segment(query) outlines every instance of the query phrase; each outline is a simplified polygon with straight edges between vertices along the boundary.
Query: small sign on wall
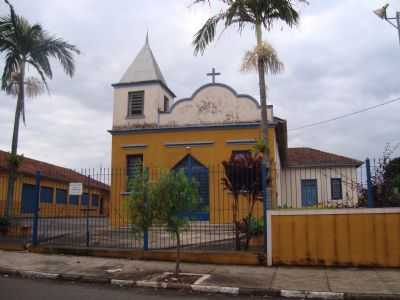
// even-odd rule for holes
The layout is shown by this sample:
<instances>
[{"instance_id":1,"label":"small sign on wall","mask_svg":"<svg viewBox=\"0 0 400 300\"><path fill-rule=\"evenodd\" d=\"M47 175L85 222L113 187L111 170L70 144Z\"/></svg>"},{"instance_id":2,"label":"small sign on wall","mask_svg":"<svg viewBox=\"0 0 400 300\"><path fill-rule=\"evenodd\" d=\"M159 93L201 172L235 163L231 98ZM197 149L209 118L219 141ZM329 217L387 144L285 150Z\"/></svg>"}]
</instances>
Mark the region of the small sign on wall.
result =
<instances>
[{"instance_id":1,"label":"small sign on wall","mask_svg":"<svg viewBox=\"0 0 400 300\"><path fill-rule=\"evenodd\" d=\"M82 195L83 191L83 184L81 183L75 183L73 182L69 184L69 195L80 196Z\"/></svg>"}]
</instances>

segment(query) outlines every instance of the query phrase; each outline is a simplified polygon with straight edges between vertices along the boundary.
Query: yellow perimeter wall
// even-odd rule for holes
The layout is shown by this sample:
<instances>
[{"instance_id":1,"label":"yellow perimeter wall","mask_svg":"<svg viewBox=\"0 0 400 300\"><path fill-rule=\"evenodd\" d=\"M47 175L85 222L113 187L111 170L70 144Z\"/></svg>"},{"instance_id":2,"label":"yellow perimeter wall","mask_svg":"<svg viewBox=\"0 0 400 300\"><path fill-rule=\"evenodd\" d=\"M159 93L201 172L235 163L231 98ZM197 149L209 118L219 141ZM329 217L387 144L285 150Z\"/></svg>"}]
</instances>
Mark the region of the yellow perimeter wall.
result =
<instances>
[{"instance_id":1,"label":"yellow perimeter wall","mask_svg":"<svg viewBox=\"0 0 400 300\"><path fill-rule=\"evenodd\" d=\"M145 132L146 131L113 135L112 140L112 170L121 170L120 176L114 174L112 178L111 203L111 212L114 224L119 223L124 216L124 203L127 197L120 194L126 191L126 173L127 155L142 154L144 166L150 168L150 177L160 170L170 170L187 155L191 155L201 163L209 168L209 210L211 223L232 223L231 195L223 189L222 181L223 173L222 161L229 159L233 150L249 150L254 146L242 144L226 144L227 140L239 140L260 139L260 127L252 128L218 128L195 130L176 130ZM193 146L189 149L183 146L175 147L166 147L165 143L195 142L196 141L213 141L212 145ZM275 139L274 128L270 128L270 160L275 161L274 141ZM242 198L240 208L241 219L248 210L246 201ZM255 207L255 216L262 217L262 202ZM131 145L133 144L146 144L145 148L124 148L123 145ZM276 195L276 181L272 180L272 194ZM122 223L126 223L125 219Z\"/></svg>"},{"instance_id":2,"label":"yellow perimeter wall","mask_svg":"<svg viewBox=\"0 0 400 300\"><path fill-rule=\"evenodd\" d=\"M355 209L347 210L343 209L332 212L325 210L311 212L295 212L299 215L289 212L281 212L285 215L272 215L270 220L272 236L272 263L294 265L361 266L400 267L400 209Z\"/></svg>"},{"instance_id":3,"label":"yellow perimeter wall","mask_svg":"<svg viewBox=\"0 0 400 300\"><path fill-rule=\"evenodd\" d=\"M94 208L90 213L91 216L100 215L108 216L109 204L109 191L96 188L90 188L89 206L82 206L80 199L78 205L69 204L69 194L67 198L67 204L60 204L56 203L56 189L60 189L68 191L68 183L66 182L59 181L43 178L41 181L41 187L48 187L53 189L53 199L52 203L40 203L40 216L45 217L70 216L72 217L81 216L85 213L81 210L84 208ZM35 177L27 175L18 175L15 185L13 211L13 216L29 216L32 214L21 214L21 208L22 194L23 184L28 184L35 185ZM0 216L3 215L5 209L7 196L7 190L8 174L3 171L0 171ZM92 207L91 202L91 197L94 193L99 196L99 202L102 197L103 199L103 208L102 215L100 212L100 203L98 207ZM85 187L83 192L88 192L87 186Z\"/></svg>"}]
</instances>

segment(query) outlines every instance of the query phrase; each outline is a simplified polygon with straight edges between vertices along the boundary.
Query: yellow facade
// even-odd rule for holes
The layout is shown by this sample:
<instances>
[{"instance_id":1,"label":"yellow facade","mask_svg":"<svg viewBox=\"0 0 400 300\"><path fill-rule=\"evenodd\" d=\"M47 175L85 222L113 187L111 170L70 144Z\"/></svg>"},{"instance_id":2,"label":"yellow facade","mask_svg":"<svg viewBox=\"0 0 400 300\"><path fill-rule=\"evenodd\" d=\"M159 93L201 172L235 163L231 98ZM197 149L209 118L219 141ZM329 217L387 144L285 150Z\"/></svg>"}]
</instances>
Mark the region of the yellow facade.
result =
<instances>
[{"instance_id":1,"label":"yellow facade","mask_svg":"<svg viewBox=\"0 0 400 300\"><path fill-rule=\"evenodd\" d=\"M83 206L79 198L78 205L71 204L68 195L66 204L56 203L56 190L58 189L63 190L68 192L69 183L57 180L46 178L42 178L41 183L41 187L47 187L53 189L53 198L51 203L44 203L39 201L39 212L41 217L79 217L85 214L84 208L91 208L90 215L93 216L101 216L99 215L107 216L109 209L109 191L105 189L101 189L92 187L88 189L86 185L84 188L84 192L89 194L89 199L92 199L92 195L98 195L99 201L103 201L102 208L100 206L94 207L90 200L88 206ZM13 208L12 212L13 216L31 216L31 214L24 214L21 209L22 201L22 195L23 185L26 184L35 185L35 177L30 175L19 174L15 183L14 198ZM4 171L0 171L0 215L3 215L6 206L8 174Z\"/></svg>"},{"instance_id":2,"label":"yellow facade","mask_svg":"<svg viewBox=\"0 0 400 300\"><path fill-rule=\"evenodd\" d=\"M144 167L150 168L150 176L155 176L158 171L171 169L189 154L209 169L209 211L211 223L232 223L232 211L231 207L232 197L222 186L223 169L222 162L230 159L232 151L249 150L254 146L247 144L228 144L228 140L239 140L260 139L260 127L256 125L250 128L240 127L233 128L225 127L215 127L196 129L190 129L146 130L114 134L112 138L112 164L113 170L126 170L127 155L142 154ZM113 176L111 192L111 212L114 220L121 218L121 212L124 207L125 196L120 193L126 191L127 178L123 179L119 176ZM275 162L275 133L274 128L270 128L270 141L269 141L271 160ZM205 145L199 145L187 147L183 145L171 147L167 147L165 143L192 143L198 141L211 141L212 143ZM248 210L246 199L240 199L240 218L244 217ZM255 207L255 216L262 217L262 205L261 200ZM275 180L272 180L272 195L275 195L276 185ZM124 147L124 145L146 145L142 147Z\"/></svg>"},{"instance_id":3,"label":"yellow facade","mask_svg":"<svg viewBox=\"0 0 400 300\"><path fill-rule=\"evenodd\" d=\"M400 267L400 211L388 211L383 213L376 209L362 212L360 210L348 213L338 211L330 214L317 214L277 215L271 215L272 237L272 260L273 264L344 266L363 266Z\"/></svg>"}]
</instances>

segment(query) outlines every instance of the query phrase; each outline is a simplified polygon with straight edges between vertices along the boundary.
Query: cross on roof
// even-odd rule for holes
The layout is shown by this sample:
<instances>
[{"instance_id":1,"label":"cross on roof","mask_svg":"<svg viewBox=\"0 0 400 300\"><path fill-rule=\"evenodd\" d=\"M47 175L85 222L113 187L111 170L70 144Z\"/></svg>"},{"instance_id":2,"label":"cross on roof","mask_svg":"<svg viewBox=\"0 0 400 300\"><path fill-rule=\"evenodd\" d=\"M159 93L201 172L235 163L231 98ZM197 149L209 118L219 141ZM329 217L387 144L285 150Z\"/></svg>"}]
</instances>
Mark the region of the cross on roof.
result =
<instances>
[{"instance_id":1,"label":"cross on roof","mask_svg":"<svg viewBox=\"0 0 400 300\"><path fill-rule=\"evenodd\" d=\"M205 75L213 77L212 78L212 82L214 85L215 81L215 77L220 75L222 74L218 72L218 74L215 70L215 68L212 68L212 72L210 73L208 73Z\"/></svg>"}]
</instances>

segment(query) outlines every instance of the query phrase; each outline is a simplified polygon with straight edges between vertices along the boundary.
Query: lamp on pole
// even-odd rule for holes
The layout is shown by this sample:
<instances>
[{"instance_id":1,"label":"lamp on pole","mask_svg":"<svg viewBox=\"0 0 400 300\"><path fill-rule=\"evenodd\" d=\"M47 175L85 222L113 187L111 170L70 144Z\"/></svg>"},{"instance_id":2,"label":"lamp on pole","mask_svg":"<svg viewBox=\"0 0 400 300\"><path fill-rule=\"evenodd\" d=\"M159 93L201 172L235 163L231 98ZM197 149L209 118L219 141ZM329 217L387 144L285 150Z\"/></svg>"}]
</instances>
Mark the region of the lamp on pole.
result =
<instances>
[{"instance_id":1,"label":"lamp on pole","mask_svg":"<svg viewBox=\"0 0 400 300\"><path fill-rule=\"evenodd\" d=\"M387 9L389 5L388 3L381 8L373 11L378 17L386 21L395 28L397 29L399 38L399 43L400 41L400 11L396 12L396 16L394 17L387 17ZM391 20L396 20L396 23L395 23Z\"/></svg>"}]
</instances>

